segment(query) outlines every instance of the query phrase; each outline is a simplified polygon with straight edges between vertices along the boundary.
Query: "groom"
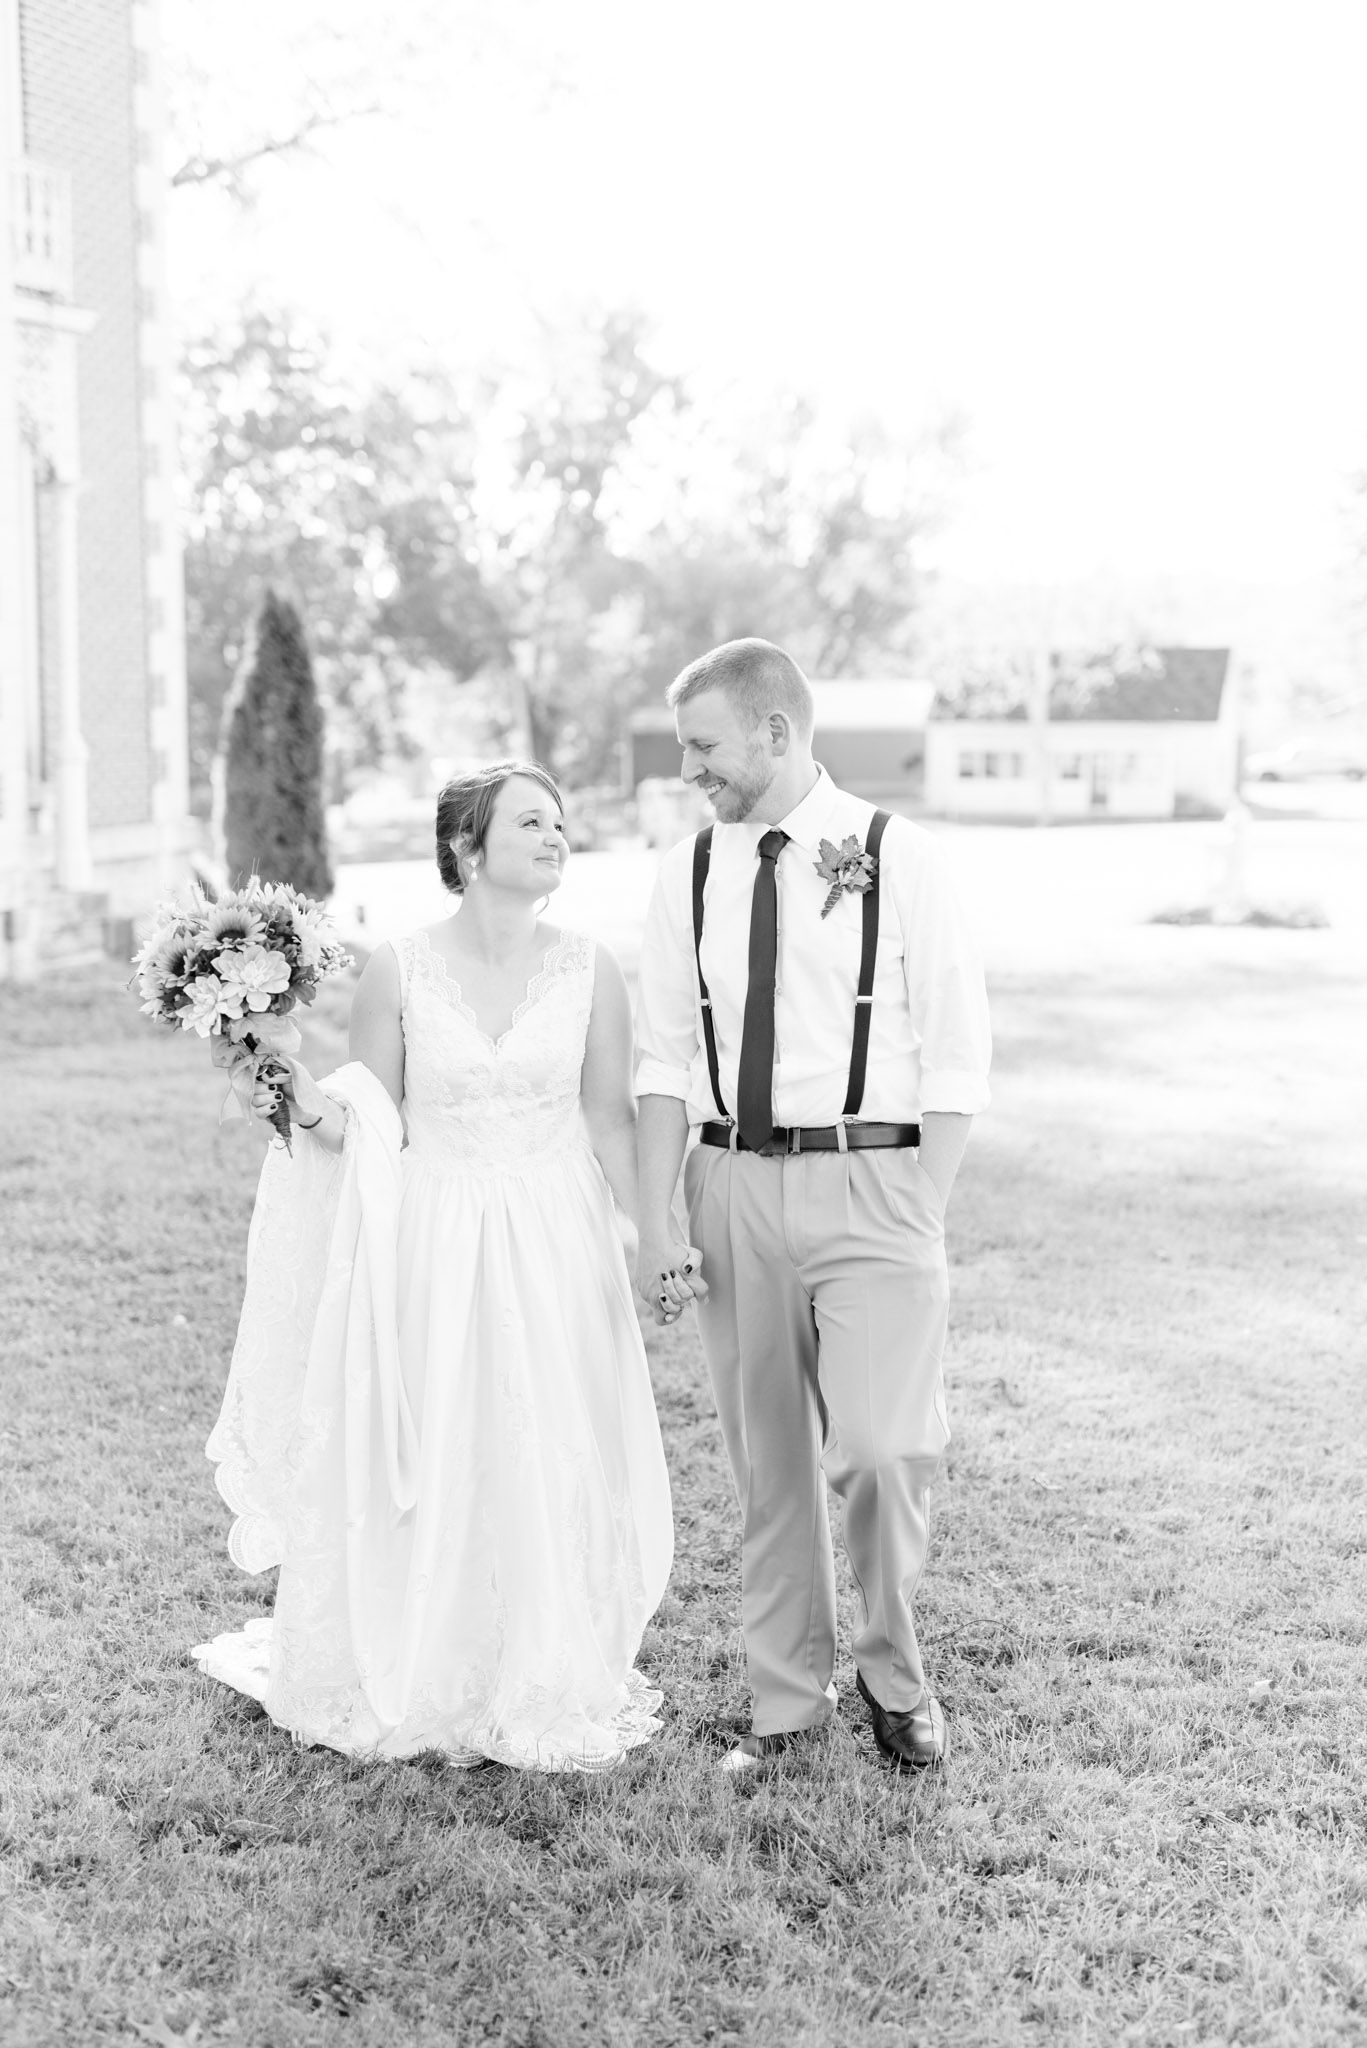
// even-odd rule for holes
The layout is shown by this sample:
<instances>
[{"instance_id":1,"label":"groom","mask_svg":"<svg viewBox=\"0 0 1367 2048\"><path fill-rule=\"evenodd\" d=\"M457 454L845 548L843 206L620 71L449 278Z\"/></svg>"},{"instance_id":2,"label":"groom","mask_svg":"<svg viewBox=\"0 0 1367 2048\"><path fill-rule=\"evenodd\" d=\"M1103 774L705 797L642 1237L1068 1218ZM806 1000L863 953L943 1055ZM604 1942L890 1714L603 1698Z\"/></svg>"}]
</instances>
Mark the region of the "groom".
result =
<instances>
[{"instance_id":1,"label":"groom","mask_svg":"<svg viewBox=\"0 0 1367 2048\"><path fill-rule=\"evenodd\" d=\"M900 1769L939 1765L947 1749L943 1714L926 1681L911 1606L928 1547L928 1490L948 1440L941 1366L948 1302L943 1216L975 1112L987 1105L990 1038L982 971L929 833L838 788L812 758L813 696L800 668L775 645L751 638L723 645L688 666L667 692L683 751L682 776L708 796L717 824L663 858L640 958L638 1096L641 1163L640 1291L655 1309L688 1296L688 1252L671 1220L671 1202L691 1129L699 1136L684 1173L691 1239L702 1255L700 1329L742 1512L742 1617L753 1703L752 1728L724 1764L743 1771L834 1714L835 1583L823 1474L843 1500L845 1539L863 1610L853 1654L879 1749Z\"/></svg>"}]
</instances>

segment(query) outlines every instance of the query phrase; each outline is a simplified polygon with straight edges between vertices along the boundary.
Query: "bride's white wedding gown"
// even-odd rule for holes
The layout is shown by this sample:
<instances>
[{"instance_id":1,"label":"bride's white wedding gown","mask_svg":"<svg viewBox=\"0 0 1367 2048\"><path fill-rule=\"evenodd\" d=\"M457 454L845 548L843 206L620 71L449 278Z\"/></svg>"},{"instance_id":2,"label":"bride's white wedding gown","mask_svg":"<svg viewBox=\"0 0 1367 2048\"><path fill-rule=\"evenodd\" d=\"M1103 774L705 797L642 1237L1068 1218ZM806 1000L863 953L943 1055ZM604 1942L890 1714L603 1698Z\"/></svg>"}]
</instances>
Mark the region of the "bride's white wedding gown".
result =
<instances>
[{"instance_id":1,"label":"bride's white wedding gown","mask_svg":"<svg viewBox=\"0 0 1367 2048\"><path fill-rule=\"evenodd\" d=\"M662 1595L673 1555L669 1488L647 1367L609 1190L584 1133L578 1092L593 988L593 942L562 932L499 1041L485 1035L423 933L399 942L408 1149L388 1149L397 1232L395 1360L387 1388L381 1338L385 1285L366 1295L365 1371L356 1372L356 1264L338 1256L338 1213L366 1120L349 1107L347 1149L341 1159L306 1141L268 1156L252 1227L247 1298L222 1413L208 1444L222 1492L238 1514L229 1549L245 1570L280 1563L274 1613L193 1651L203 1670L252 1696L297 1737L348 1752L400 1756L438 1748L453 1759L549 1769L601 1767L655 1732L660 1698L632 1668L645 1624ZM350 1322L350 1350L321 1336ZM386 1208L372 1198L358 1240Z\"/></svg>"}]
</instances>

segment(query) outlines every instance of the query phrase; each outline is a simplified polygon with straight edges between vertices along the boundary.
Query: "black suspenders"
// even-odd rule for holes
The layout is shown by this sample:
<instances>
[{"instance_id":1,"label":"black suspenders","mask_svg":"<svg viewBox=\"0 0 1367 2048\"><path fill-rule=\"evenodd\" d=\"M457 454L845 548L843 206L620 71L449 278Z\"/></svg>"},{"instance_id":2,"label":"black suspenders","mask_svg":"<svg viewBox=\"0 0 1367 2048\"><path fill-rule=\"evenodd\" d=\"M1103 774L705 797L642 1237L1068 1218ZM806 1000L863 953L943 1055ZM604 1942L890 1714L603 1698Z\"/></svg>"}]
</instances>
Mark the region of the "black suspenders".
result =
<instances>
[{"instance_id":1,"label":"black suspenders","mask_svg":"<svg viewBox=\"0 0 1367 2048\"><path fill-rule=\"evenodd\" d=\"M703 927L705 883L709 869L713 828L709 826L699 831L695 837L692 878L693 924L698 979L705 1049L711 1086L719 1117L724 1121L732 1121L722 1099L720 1087L717 1047L710 998L702 968L700 947Z\"/></svg>"},{"instance_id":2,"label":"black suspenders","mask_svg":"<svg viewBox=\"0 0 1367 2048\"><path fill-rule=\"evenodd\" d=\"M881 871L877 864L879 850L889 814L881 810L875 812L870 824L865 851L875 862L873 884L862 895L862 946L848 1086L842 1118L857 1117L864 1096L880 915Z\"/></svg>"},{"instance_id":3,"label":"black suspenders","mask_svg":"<svg viewBox=\"0 0 1367 2048\"><path fill-rule=\"evenodd\" d=\"M876 866L874 884L862 895L862 944L848 1085L842 1118L857 1117L865 1087L880 911L881 872ZM710 999L701 963L705 884L709 869L713 828L709 826L695 836L692 875L693 928L704 1041L710 1083L720 1119L732 1122L721 1095L715 1030ZM878 809L870 822L865 851L876 862L889 813Z\"/></svg>"}]
</instances>

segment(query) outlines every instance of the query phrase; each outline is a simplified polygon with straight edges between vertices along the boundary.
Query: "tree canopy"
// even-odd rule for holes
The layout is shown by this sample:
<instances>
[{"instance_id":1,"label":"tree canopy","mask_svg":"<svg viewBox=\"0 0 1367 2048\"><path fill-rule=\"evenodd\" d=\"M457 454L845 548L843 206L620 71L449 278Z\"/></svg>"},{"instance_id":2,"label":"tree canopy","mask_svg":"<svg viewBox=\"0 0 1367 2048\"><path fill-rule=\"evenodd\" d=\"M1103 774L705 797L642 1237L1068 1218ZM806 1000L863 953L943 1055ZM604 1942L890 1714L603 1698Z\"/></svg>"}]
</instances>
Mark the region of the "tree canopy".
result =
<instances>
[{"instance_id":1,"label":"tree canopy","mask_svg":"<svg viewBox=\"0 0 1367 2048\"><path fill-rule=\"evenodd\" d=\"M626 716L708 644L749 632L780 640L813 675L907 674L915 657L923 540L933 519L947 445L906 443L869 424L839 433L794 399L743 425L720 426L686 383L655 365L641 318L615 310L546 337L542 361L498 379L427 368L399 384L361 386L341 373L323 337L278 313L253 309L229 333L202 337L185 352L183 417L189 494L186 559L193 779L203 798L220 727L221 707L265 587L288 591L307 621L330 725L331 789L339 794L355 766L423 746L405 714L405 683L417 672L440 675L455 689L479 676L493 687L537 755L579 784L609 777Z\"/></svg>"}]
</instances>

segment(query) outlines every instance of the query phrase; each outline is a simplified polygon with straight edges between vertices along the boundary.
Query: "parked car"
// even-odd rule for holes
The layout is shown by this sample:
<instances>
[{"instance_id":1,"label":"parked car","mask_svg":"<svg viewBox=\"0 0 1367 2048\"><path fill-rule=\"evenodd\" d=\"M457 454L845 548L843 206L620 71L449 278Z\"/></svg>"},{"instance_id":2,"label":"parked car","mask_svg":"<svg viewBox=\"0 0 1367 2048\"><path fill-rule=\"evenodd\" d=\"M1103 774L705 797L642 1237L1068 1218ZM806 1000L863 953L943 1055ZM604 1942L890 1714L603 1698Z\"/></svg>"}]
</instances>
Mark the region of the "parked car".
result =
<instances>
[{"instance_id":1,"label":"parked car","mask_svg":"<svg viewBox=\"0 0 1367 2048\"><path fill-rule=\"evenodd\" d=\"M1355 780L1367 779L1367 754L1355 752L1349 747L1324 743L1292 742L1279 747L1250 754L1244 764L1244 780L1265 782L1298 781L1326 778L1345 778Z\"/></svg>"}]
</instances>

